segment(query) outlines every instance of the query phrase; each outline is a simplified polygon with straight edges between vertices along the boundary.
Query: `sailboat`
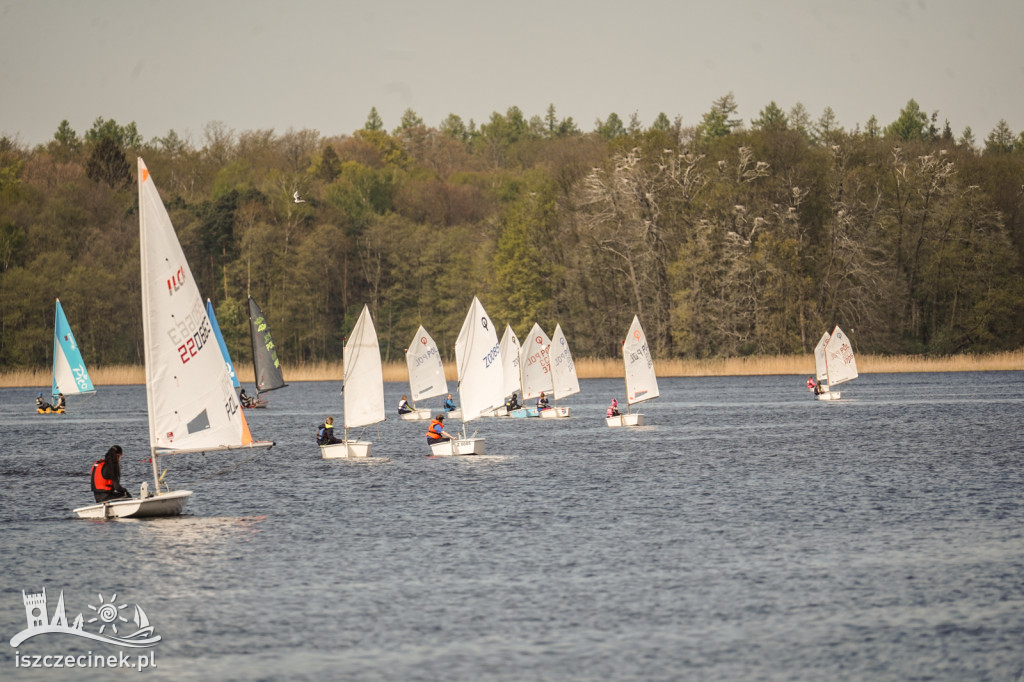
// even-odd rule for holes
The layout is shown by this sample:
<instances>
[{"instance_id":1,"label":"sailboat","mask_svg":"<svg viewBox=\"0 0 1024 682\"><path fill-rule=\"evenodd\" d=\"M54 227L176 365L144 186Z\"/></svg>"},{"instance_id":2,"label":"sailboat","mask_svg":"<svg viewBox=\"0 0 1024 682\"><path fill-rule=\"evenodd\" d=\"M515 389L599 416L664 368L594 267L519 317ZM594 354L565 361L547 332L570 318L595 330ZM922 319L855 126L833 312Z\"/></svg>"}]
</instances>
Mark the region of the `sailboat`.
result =
<instances>
[{"instance_id":1,"label":"sailboat","mask_svg":"<svg viewBox=\"0 0 1024 682\"><path fill-rule=\"evenodd\" d=\"M95 393L95 389L87 370L79 348L59 300L56 299L53 359L52 372L52 408L39 409L39 413L63 413L65 409L57 404L59 395L69 396Z\"/></svg>"},{"instance_id":2,"label":"sailboat","mask_svg":"<svg viewBox=\"0 0 1024 682\"><path fill-rule=\"evenodd\" d=\"M506 398L514 394L519 398L522 393L521 375L519 370L521 346L518 338L515 334L510 325L507 324L499 345L499 354L501 358L503 370L503 391ZM509 417L513 414L503 405L492 410L484 416L503 417Z\"/></svg>"},{"instance_id":3,"label":"sailboat","mask_svg":"<svg viewBox=\"0 0 1024 682\"><path fill-rule=\"evenodd\" d=\"M570 417L570 408L566 406L558 406L557 401L580 392L580 387L574 364L567 340L559 324L556 324L548 354L551 370L554 399L555 403L550 410L541 411L541 416L545 418Z\"/></svg>"},{"instance_id":4,"label":"sailboat","mask_svg":"<svg viewBox=\"0 0 1024 682\"><path fill-rule=\"evenodd\" d=\"M535 405L527 406L525 401L539 398L542 393L549 397L554 391L550 359L549 355L551 340L536 322L531 329L521 349L520 365L521 371L521 381L523 393L523 408L513 411L512 416L516 418L538 417L542 414Z\"/></svg>"},{"instance_id":5,"label":"sailboat","mask_svg":"<svg viewBox=\"0 0 1024 682\"><path fill-rule=\"evenodd\" d=\"M825 332L815 348L816 379L819 388L816 392L816 399L821 400L841 400L841 392L830 390L836 386L858 377L857 367L852 347L847 337L837 325L831 334Z\"/></svg>"},{"instance_id":6,"label":"sailboat","mask_svg":"<svg viewBox=\"0 0 1024 682\"><path fill-rule=\"evenodd\" d=\"M412 343L405 353L409 375L410 397L414 405L418 401L446 394L448 390L444 372L443 362L435 342L421 325L417 331ZM429 420L432 415L431 409L414 407L412 412L400 415L402 420Z\"/></svg>"},{"instance_id":7,"label":"sailboat","mask_svg":"<svg viewBox=\"0 0 1024 682\"><path fill-rule=\"evenodd\" d=\"M608 427L631 426L643 426L644 418L643 413L633 413L630 408L634 404L658 397L659 393L653 361L644 332L637 317L635 315L623 345L623 356L625 368L625 380L627 396L627 413L605 418Z\"/></svg>"},{"instance_id":8,"label":"sailboat","mask_svg":"<svg viewBox=\"0 0 1024 682\"><path fill-rule=\"evenodd\" d=\"M248 307L250 323L250 334L252 346L254 373L257 393L253 403L245 407L265 408L267 403L261 399L261 394L286 386L283 377L275 346L268 323L262 311L252 297L248 295Z\"/></svg>"},{"instance_id":9,"label":"sailboat","mask_svg":"<svg viewBox=\"0 0 1024 682\"><path fill-rule=\"evenodd\" d=\"M430 444L432 454L436 456L447 455L485 455L485 439L467 435L467 423L503 404L503 370L498 339L493 324L478 299L474 297L457 339L455 347L463 427L463 434L454 440Z\"/></svg>"},{"instance_id":10,"label":"sailboat","mask_svg":"<svg viewBox=\"0 0 1024 682\"><path fill-rule=\"evenodd\" d=\"M349 440L349 429L371 425L386 420L383 390L382 366L377 336L368 307L365 305L344 348L343 368L344 440L339 443L320 446L323 459L370 457L371 441Z\"/></svg>"},{"instance_id":11,"label":"sailboat","mask_svg":"<svg viewBox=\"0 0 1024 682\"><path fill-rule=\"evenodd\" d=\"M216 337L225 365L225 367L231 379L233 387L237 393L240 389L240 383L237 377L231 358L216 317L212 303L208 297L206 304L206 310L214 336Z\"/></svg>"},{"instance_id":12,"label":"sailboat","mask_svg":"<svg viewBox=\"0 0 1024 682\"><path fill-rule=\"evenodd\" d=\"M180 514L193 494L190 490L171 490L163 485L158 463L159 457L175 454L272 447L273 441L254 441L237 399L198 289L167 212L143 159L138 158L142 309L147 403L153 483L151 491L144 482L140 497L95 504L73 510L81 518L95 518L168 516Z\"/></svg>"}]
</instances>

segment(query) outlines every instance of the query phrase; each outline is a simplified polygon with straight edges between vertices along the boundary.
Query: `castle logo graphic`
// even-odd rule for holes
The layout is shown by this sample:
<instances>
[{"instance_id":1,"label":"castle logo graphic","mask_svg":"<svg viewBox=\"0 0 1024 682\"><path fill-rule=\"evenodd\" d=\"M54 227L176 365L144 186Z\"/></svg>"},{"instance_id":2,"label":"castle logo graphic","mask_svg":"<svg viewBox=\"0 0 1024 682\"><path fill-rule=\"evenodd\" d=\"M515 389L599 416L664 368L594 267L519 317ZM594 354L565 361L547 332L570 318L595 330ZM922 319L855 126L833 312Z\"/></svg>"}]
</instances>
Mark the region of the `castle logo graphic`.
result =
<instances>
[{"instance_id":1,"label":"castle logo graphic","mask_svg":"<svg viewBox=\"0 0 1024 682\"><path fill-rule=\"evenodd\" d=\"M28 639L42 634L67 634L125 647L151 647L161 641L161 636L154 633L154 629L141 607L136 604L130 621L125 613L127 603L116 605L117 594L112 595L108 602L100 593L97 605L87 605L94 615L87 618L81 613L68 626L62 590L51 619L48 614L45 587L40 594L26 594L23 590L23 599L26 612L27 627L10 639L10 645L15 648ZM87 631L86 626L98 628L97 632Z\"/></svg>"}]
</instances>

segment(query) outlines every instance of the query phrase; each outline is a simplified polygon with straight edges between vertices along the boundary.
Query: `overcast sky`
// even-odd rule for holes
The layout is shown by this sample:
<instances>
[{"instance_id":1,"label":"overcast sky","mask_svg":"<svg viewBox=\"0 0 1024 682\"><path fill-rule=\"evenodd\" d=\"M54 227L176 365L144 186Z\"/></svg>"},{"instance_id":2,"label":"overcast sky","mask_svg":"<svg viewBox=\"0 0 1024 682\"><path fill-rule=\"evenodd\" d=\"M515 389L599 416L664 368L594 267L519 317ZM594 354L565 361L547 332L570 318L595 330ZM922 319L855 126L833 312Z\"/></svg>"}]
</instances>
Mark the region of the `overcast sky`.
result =
<instances>
[{"instance_id":1,"label":"overcast sky","mask_svg":"<svg viewBox=\"0 0 1024 682\"><path fill-rule=\"evenodd\" d=\"M64 118L81 136L98 116L136 125L146 140L174 131L201 146L205 125L216 120L237 131L315 129L325 136L349 134L361 127L375 105L390 131L409 107L433 127L451 113L479 124L515 105L528 117L545 114L549 103L587 132L613 111L626 123L635 111L645 127L661 112L694 126L715 100L732 91L739 108L737 115L748 123L772 100L786 111L801 101L815 120L830 105L843 128L852 129L875 115L881 125L890 124L911 97L929 114L937 110L940 128L947 118L957 136L969 125L980 143L1002 118L1016 135L1024 126L1024 0L775 0L640 0L370 1L165 0L0 0L0 132L29 145L49 141Z\"/></svg>"}]
</instances>

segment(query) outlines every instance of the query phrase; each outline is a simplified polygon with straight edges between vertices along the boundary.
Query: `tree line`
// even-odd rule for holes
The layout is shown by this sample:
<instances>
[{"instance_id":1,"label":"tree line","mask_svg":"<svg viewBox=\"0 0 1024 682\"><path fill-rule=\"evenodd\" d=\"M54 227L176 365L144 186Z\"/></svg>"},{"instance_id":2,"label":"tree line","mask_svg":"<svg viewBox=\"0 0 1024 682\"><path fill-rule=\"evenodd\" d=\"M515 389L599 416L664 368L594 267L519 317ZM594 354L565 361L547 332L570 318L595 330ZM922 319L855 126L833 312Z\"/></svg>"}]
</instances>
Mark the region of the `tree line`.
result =
<instances>
[{"instance_id":1,"label":"tree line","mask_svg":"<svg viewBox=\"0 0 1024 682\"><path fill-rule=\"evenodd\" d=\"M1024 343L1024 137L1001 123L979 144L968 127L958 136L912 101L885 127L874 119L846 131L829 108L815 121L799 103L786 113L773 101L748 123L735 117L737 106L731 93L715 101L696 126L660 114L650 126L611 114L587 132L554 110L528 118L515 106L478 125L453 114L432 128L409 109L390 133L374 108L362 129L332 138L311 130L237 132L220 123L207 124L199 146L173 132L145 141L135 125L100 118L81 136L64 120L49 143L30 148L0 137L0 367L47 367L52 351L54 298L60 298L89 365L143 362L134 157L143 156L160 190L203 295L211 299L235 362L249 360L246 297L251 294L265 311L284 365L340 359L343 341L365 302L373 314L385 360L400 360L418 325L426 327L449 358L471 296L478 294L495 323L524 335L535 321L549 331L560 322L577 357L616 357L631 317L638 313L657 357L706 357L810 352L823 332L840 323L861 352L942 354L1013 349Z\"/></svg>"}]
</instances>

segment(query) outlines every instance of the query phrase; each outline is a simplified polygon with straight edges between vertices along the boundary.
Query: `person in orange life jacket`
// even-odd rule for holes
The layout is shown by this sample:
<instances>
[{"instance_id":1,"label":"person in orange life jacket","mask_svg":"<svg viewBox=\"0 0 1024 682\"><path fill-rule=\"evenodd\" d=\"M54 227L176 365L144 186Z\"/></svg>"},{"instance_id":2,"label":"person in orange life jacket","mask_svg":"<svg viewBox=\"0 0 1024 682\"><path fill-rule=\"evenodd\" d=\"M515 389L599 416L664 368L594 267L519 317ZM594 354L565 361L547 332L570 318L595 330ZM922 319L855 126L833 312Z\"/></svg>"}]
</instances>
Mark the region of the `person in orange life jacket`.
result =
<instances>
[{"instance_id":1,"label":"person in orange life jacket","mask_svg":"<svg viewBox=\"0 0 1024 682\"><path fill-rule=\"evenodd\" d=\"M409 405L408 401L407 396L403 395L398 405L398 411L399 415L413 412L413 408Z\"/></svg>"},{"instance_id":2,"label":"person in orange life jacket","mask_svg":"<svg viewBox=\"0 0 1024 682\"><path fill-rule=\"evenodd\" d=\"M439 414L435 416L427 430L426 436L428 444L451 441L453 437L443 429L444 414Z\"/></svg>"},{"instance_id":3,"label":"person in orange life jacket","mask_svg":"<svg viewBox=\"0 0 1024 682\"><path fill-rule=\"evenodd\" d=\"M318 427L317 438L317 443L320 445L326 445L339 443L343 442L334 436L333 423L333 417L329 417Z\"/></svg>"},{"instance_id":4,"label":"person in orange life jacket","mask_svg":"<svg viewBox=\"0 0 1024 682\"><path fill-rule=\"evenodd\" d=\"M538 411L549 409L551 407L547 398L544 392L541 393L537 401L537 407Z\"/></svg>"},{"instance_id":5,"label":"person in orange life jacket","mask_svg":"<svg viewBox=\"0 0 1024 682\"><path fill-rule=\"evenodd\" d=\"M121 470L119 462L124 453L120 445L114 445L107 452L104 459L98 460L93 464L91 475L92 483L92 488L96 502L101 502L132 497L130 493L121 486L120 482Z\"/></svg>"},{"instance_id":6,"label":"person in orange life jacket","mask_svg":"<svg viewBox=\"0 0 1024 682\"><path fill-rule=\"evenodd\" d=\"M617 407L617 399L613 398L609 407L606 412L606 417L612 417L619 416L620 413Z\"/></svg>"}]
</instances>

